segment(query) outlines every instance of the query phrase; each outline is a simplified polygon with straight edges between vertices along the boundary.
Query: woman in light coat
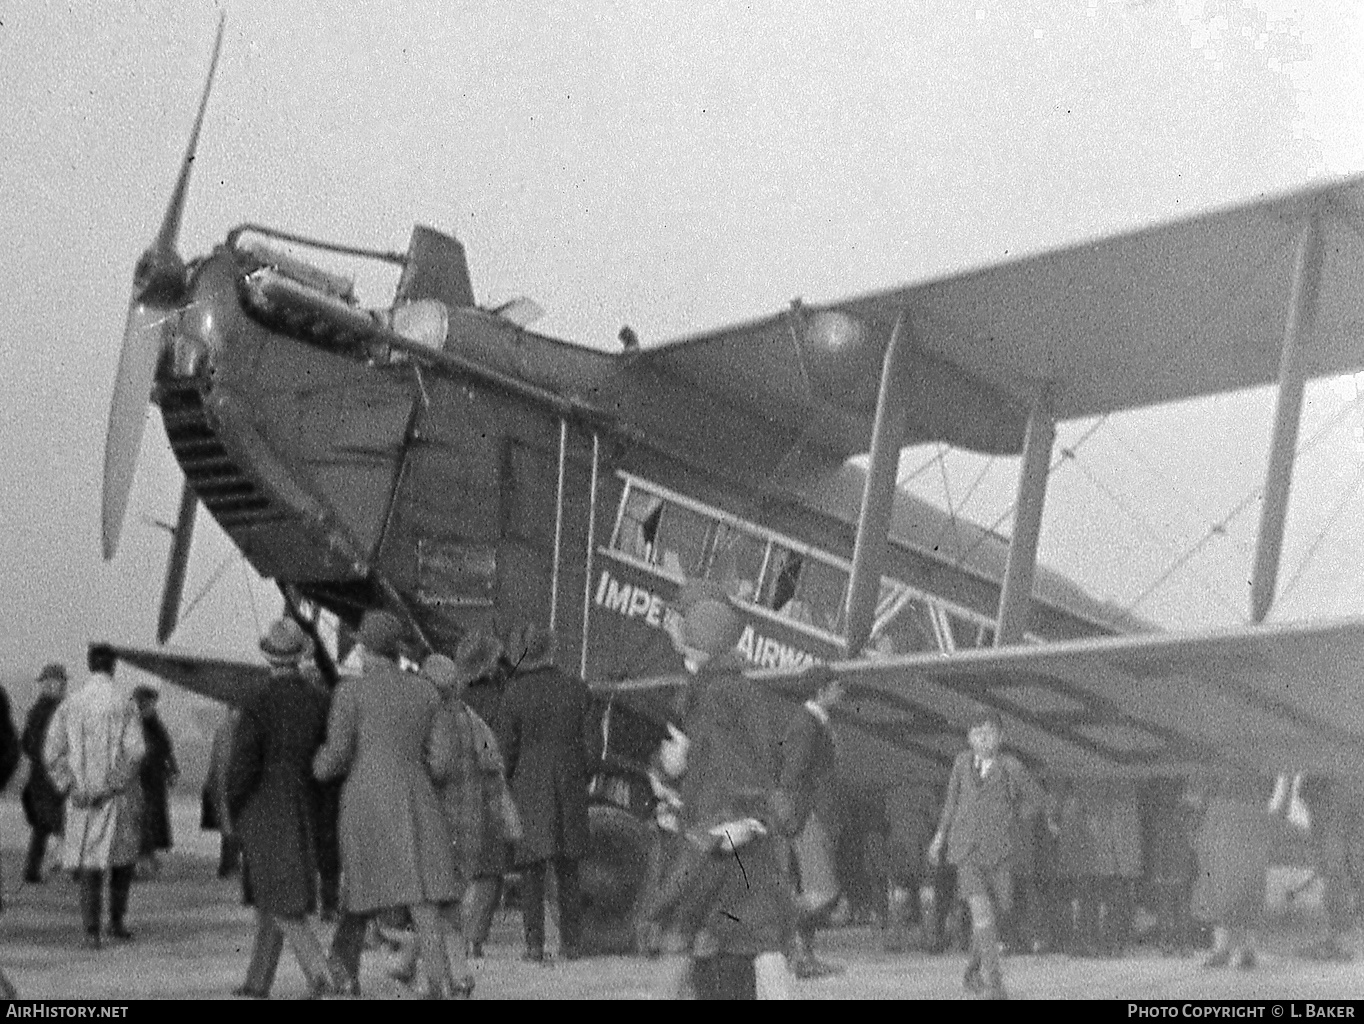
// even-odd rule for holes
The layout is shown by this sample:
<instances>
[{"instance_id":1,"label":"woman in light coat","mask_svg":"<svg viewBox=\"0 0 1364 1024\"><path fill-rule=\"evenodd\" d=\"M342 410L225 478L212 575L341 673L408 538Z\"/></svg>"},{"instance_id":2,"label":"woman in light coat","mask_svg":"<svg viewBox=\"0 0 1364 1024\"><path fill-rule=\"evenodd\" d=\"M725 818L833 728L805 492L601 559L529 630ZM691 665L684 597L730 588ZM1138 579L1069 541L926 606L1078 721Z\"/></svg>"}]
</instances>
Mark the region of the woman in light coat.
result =
<instances>
[{"instance_id":1,"label":"woman in light coat","mask_svg":"<svg viewBox=\"0 0 1364 1024\"><path fill-rule=\"evenodd\" d=\"M368 613L356 638L365 650L362 675L342 682L333 697L325 744L314 757L314 775L324 781L344 776L339 819L339 835L344 878L342 898L344 913L333 941L333 955L354 989L367 919L385 908L407 907L415 924L433 996L461 994L451 979L438 909L460 897L448 827L427 764L426 752L432 728L443 728L439 696L430 681L399 668L397 661L406 633L400 621L384 611Z\"/></svg>"}]
</instances>

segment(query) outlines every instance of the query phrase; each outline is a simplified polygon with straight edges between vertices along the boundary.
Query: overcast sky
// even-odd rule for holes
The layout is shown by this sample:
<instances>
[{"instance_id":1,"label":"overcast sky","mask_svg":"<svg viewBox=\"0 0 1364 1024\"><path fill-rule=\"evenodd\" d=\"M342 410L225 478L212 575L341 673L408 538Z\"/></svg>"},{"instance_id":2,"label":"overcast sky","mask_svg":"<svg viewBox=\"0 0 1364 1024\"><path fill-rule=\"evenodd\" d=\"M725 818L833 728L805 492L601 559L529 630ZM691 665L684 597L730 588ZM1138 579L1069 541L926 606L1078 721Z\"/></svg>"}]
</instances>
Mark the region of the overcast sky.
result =
<instances>
[{"instance_id":1,"label":"overcast sky","mask_svg":"<svg viewBox=\"0 0 1364 1024\"><path fill-rule=\"evenodd\" d=\"M885 287L1364 169L1364 6L1354 0L1316 0L1305 15L1280 2L894 0L837 8L824 3L269 3L233 2L181 237L182 255L201 254L243 220L385 249L403 249L414 220L455 232L465 241L480 302L531 294L548 312L536 329L587 344L610 345L625 322L648 344L777 310L798 295L810 302ZM176 172L209 56L219 6L208 1L36 4L0 0L0 302L3 504L0 508L0 675L31 672L51 656L77 661L90 637L150 644L168 539L150 520L172 518L180 481L157 416L150 423L118 558L99 560L99 496L104 429L134 261L156 230ZM1041 554L1094 592L1173 626L1219 625L1244 620L1255 506L1172 574L1167 570L1257 485L1267 445L1271 400L1262 393L1111 418L1054 477ZM1350 410L1303 457L1293 496L1279 618L1364 613L1360 415ZM254 633L280 606L201 516L186 597L222 573L185 621L175 645L252 657ZM952 458L912 481L936 500L960 504L983 467L989 471L962 508L990 524L1012 495L1012 463ZM1348 379L1310 389L1304 445L1356 394ZM1084 434L1089 422L1063 427L1062 444Z\"/></svg>"}]
</instances>

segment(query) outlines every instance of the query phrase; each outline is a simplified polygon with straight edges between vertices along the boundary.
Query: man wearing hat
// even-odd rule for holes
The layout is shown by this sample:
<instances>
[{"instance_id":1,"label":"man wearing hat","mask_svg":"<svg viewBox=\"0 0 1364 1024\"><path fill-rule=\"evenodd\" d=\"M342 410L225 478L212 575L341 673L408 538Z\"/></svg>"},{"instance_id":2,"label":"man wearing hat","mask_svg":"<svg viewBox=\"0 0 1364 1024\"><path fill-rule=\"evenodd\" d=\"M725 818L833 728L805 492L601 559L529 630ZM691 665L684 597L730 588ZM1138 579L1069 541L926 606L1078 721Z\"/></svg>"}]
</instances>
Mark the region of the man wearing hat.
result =
<instances>
[{"instance_id":1,"label":"man wearing hat","mask_svg":"<svg viewBox=\"0 0 1364 1024\"><path fill-rule=\"evenodd\" d=\"M140 716L146 752L139 768L142 802L140 856L147 875L155 876L159 869L157 858L159 852L171 849L172 837L169 804L169 791L178 777L179 772L170 735L156 711L160 694L156 688L143 684L134 689L133 696Z\"/></svg>"},{"instance_id":2,"label":"man wearing hat","mask_svg":"<svg viewBox=\"0 0 1364 1024\"><path fill-rule=\"evenodd\" d=\"M311 649L309 638L292 618L276 620L259 644L270 667L270 685L247 703L233 732L224 797L245 856L257 918L257 929L246 978L236 994L257 998L268 997L285 938L289 941L312 993L323 994L338 990L325 955L305 918L316 909L318 791L311 774L312 759L324 740L328 710L326 695L303 679L298 664Z\"/></svg>"},{"instance_id":3,"label":"man wearing hat","mask_svg":"<svg viewBox=\"0 0 1364 1024\"><path fill-rule=\"evenodd\" d=\"M957 868L958 890L965 898L971 914L972 940L964 984L968 991L996 998L1006 998L1001 969L998 921L1012 906L1011 874L1018 822L1028 821L1043 807L1046 795L1018 759L1000 750L1003 732L999 717L985 712L971 722L968 732L969 749L957 755L949 779L945 803L928 854L930 862L937 865L945 845L948 861Z\"/></svg>"},{"instance_id":4,"label":"man wearing hat","mask_svg":"<svg viewBox=\"0 0 1364 1024\"><path fill-rule=\"evenodd\" d=\"M44 744L44 763L58 791L66 794L63 864L79 881L86 947L101 947L102 892L105 873L109 874L109 936L123 941L133 938L124 921L140 843L138 766L145 752L142 730L130 695L113 680L117 655L107 644L92 644L88 654L89 679L59 704L50 722Z\"/></svg>"},{"instance_id":5,"label":"man wearing hat","mask_svg":"<svg viewBox=\"0 0 1364 1024\"><path fill-rule=\"evenodd\" d=\"M42 883L42 866L49 837L62 832L64 799L53 783L43 763L43 746L51 718L66 693L67 673L64 665L54 662L45 666L38 675L39 695L27 715L21 741L22 749L30 764L28 778L22 793L21 803L31 830L23 877L26 883Z\"/></svg>"},{"instance_id":6,"label":"man wearing hat","mask_svg":"<svg viewBox=\"0 0 1364 1024\"><path fill-rule=\"evenodd\" d=\"M723 588L704 580L685 586L671 635L692 676L676 707L681 725L672 724L662 754L664 769L680 779L682 839L647 912L671 934L670 945L690 950L690 988L701 998L783 998L786 993L786 967L782 954L792 921L793 903L785 861L788 847L777 833L791 815L790 800L780 789L784 716L775 702L742 674L743 660L735 649L743 627Z\"/></svg>"},{"instance_id":7,"label":"man wearing hat","mask_svg":"<svg viewBox=\"0 0 1364 1024\"><path fill-rule=\"evenodd\" d=\"M505 691L501 709L500 740L511 787L522 820L523 838L516 846L515 862L522 874L522 908L527 961L545 962L544 914L545 872L552 864L558 887L561 957L572 960L579 955L580 903L578 865L588 848L588 787L600 754L600 733L589 690L581 679L564 673L554 665L555 639L552 630L530 623L520 630L510 652L519 669Z\"/></svg>"}]
</instances>

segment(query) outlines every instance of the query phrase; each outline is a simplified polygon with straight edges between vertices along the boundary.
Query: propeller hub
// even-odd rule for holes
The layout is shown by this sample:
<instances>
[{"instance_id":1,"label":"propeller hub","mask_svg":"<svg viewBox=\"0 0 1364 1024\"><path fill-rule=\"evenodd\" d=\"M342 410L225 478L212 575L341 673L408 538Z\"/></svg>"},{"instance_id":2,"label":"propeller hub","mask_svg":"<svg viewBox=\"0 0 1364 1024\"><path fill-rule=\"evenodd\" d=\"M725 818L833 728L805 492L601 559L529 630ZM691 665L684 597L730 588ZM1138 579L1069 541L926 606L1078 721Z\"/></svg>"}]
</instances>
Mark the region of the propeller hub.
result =
<instances>
[{"instance_id":1,"label":"propeller hub","mask_svg":"<svg viewBox=\"0 0 1364 1024\"><path fill-rule=\"evenodd\" d=\"M134 270L134 289L137 302L149 306L167 308L181 304L185 297L187 277L186 264L175 251L153 246L145 251L139 259Z\"/></svg>"}]
</instances>

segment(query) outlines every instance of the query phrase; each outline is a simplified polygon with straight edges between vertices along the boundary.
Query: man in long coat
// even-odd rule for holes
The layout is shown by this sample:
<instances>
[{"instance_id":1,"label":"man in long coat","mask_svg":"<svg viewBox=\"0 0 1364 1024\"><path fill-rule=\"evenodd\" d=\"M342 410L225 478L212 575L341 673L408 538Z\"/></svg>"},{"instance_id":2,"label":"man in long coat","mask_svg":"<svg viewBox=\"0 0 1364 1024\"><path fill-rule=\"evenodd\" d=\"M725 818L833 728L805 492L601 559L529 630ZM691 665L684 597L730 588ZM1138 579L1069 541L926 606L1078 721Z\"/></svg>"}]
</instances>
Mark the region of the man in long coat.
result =
<instances>
[{"instance_id":1,"label":"man in long coat","mask_svg":"<svg viewBox=\"0 0 1364 1024\"><path fill-rule=\"evenodd\" d=\"M24 882L42 883L42 865L49 837L62 833L64 799L50 778L43 761L44 742L52 716L65 695L67 676L66 668L58 662L44 666L39 676L40 694L27 715L21 741L22 750L30 762L29 773L22 795L22 805L31 830L24 871Z\"/></svg>"},{"instance_id":2,"label":"man in long coat","mask_svg":"<svg viewBox=\"0 0 1364 1024\"><path fill-rule=\"evenodd\" d=\"M292 619L284 618L274 623L259 644L271 668L269 686L246 706L233 731L224 790L229 817L243 848L252 884L252 898L257 914L257 930L245 981L236 994L257 998L267 998L286 936L313 992L320 994L336 989L322 948L304 918L316 909L318 788L311 775L311 761L324 740L327 716L327 697L303 679L297 664L311 646L306 634Z\"/></svg>"},{"instance_id":3,"label":"man in long coat","mask_svg":"<svg viewBox=\"0 0 1364 1024\"><path fill-rule=\"evenodd\" d=\"M449 829L427 761L434 728L445 724L439 695L430 681L400 668L398 662L408 643L406 626L391 613L375 610L366 614L356 638L363 652L363 674L342 681L332 699L325 742L313 759L314 777L322 781L343 778L339 817L339 837L343 874L343 912L332 941L333 971L354 991L367 921L381 910L406 907L413 918L432 991L445 994L468 994L467 986L452 979L437 911L460 896Z\"/></svg>"},{"instance_id":4,"label":"man in long coat","mask_svg":"<svg viewBox=\"0 0 1364 1024\"><path fill-rule=\"evenodd\" d=\"M56 787L66 796L63 865L76 874L81 890L81 907L87 947L101 946L102 891L104 875L109 874L109 935L116 939L131 939L124 920L140 843L138 766L144 754L142 730L132 698L112 679L117 657L108 645L94 644L89 649L88 664L91 675L81 688L64 699L54 713L44 745L44 761Z\"/></svg>"},{"instance_id":5,"label":"man in long coat","mask_svg":"<svg viewBox=\"0 0 1364 1024\"><path fill-rule=\"evenodd\" d=\"M600 737L587 684L554 666L554 633L533 624L522 629L511 653L519 658L518 672L506 688L500 711L501 744L509 781L522 819L523 838L516 848L516 864L522 873L522 906L527 961L544 962L544 902L546 869L552 864L558 885L561 956L569 960L578 956L580 911L578 864L588 848L588 788L593 768L600 755Z\"/></svg>"},{"instance_id":6,"label":"man in long coat","mask_svg":"<svg viewBox=\"0 0 1364 1024\"><path fill-rule=\"evenodd\" d=\"M148 872L154 875L158 869L157 854L173 847L169 800L169 792L178 777L179 771L170 734L156 712L159 695L155 688L143 685L134 689L134 699L140 715L146 751L139 772L142 795L142 809L140 855Z\"/></svg>"},{"instance_id":7,"label":"man in long coat","mask_svg":"<svg viewBox=\"0 0 1364 1024\"><path fill-rule=\"evenodd\" d=\"M793 838L798 871L800 917L788 955L793 974L802 979L836 973L840 968L818 961L811 948L819 919L836 903L840 889L834 866L834 851L839 826L836 753L829 712L843 696L843 682L835 678L822 682L814 697L795 714L782 739L781 790L790 796L793 817L783 825Z\"/></svg>"}]
</instances>

